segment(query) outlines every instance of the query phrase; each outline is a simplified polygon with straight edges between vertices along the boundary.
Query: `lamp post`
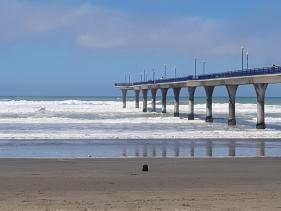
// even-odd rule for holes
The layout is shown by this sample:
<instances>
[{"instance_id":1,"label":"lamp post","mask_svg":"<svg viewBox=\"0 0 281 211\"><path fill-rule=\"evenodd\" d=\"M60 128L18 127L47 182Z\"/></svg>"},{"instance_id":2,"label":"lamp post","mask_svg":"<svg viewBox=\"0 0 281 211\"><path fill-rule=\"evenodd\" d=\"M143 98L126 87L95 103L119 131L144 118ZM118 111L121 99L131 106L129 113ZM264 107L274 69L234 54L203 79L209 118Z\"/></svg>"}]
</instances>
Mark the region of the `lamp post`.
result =
<instances>
[{"instance_id":1,"label":"lamp post","mask_svg":"<svg viewBox=\"0 0 281 211\"><path fill-rule=\"evenodd\" d=\"M176 65L174 71L175 76L175 80L176 80L177 74Z\"/></svg>"},{"instance_id":2,"label":"lamp post","mask_svg":"<svg viewBox=\"0 0 281 211\"><path fill-rule=\"evenodd\" d=\"M242 45L241 49L242 53L241 51L242 55L240 56L242 56L241 60L242 58L242 72L244 69L244 47Z\"/></svg>"},{"instance_id":3,"label":"lamp post","mask_svg":"<svg viewBox=\"0 0 281 211\"><path fill-rule=\"evenodd\" d=\"M146 70L144 68L143 79L145 83L146 80Z\"/></svg>"},{"instance_id":4,"label":"lamp post","mask_svg":"<svg viewBox=\"0 0 281 211\"><path fill-rule=\"evenodd\" d=\"M130 83L130 72L129 74L129 85Z\"/></svg>"},{"instance_id":5,"label":"lamp post","mask_svg":"<svg viewBox=\"0 0 281 211\"><path fill-rule=\"evenodd\" d=\"M194 74L196 80L197 70L197 58L195 56L194 61Z\"/></svg>"},{"instance_id":6,"label":"lamp post","mask_svg":"<svg viewBox=\"0 0 281 211\"><path fill-rule=\"evenodd\" d=\"M164 64L164 77L166 80L166 64Z\"/></svg>"},{"instance_id":7,"label":"lamp post","mask_svg":"<svg viewBox=\"0 0 281 211\"><path fill-rule=\"evenodd\" d=\"M127 81L127 74L125 72L125 84Z\"/></svg>"},{"instance_id":8,"label":"lamp post","mask_svg":"<svg viewBox=\"0 0 281 211\"><path fill-rule=\"evenodd\" d=\"M153 83L155 83L155 72L153 68Z\"/></svg>"},{"instance_id":9,"label":"lamp post","mask_svg":"<svg viewBox=\"0 0 281 211\"><path fill-rule=\"evenodd\" d=\"M249 54L250 53L246 52L247 66L247 71L249 67Z\"/></svg>"}]
</instances>

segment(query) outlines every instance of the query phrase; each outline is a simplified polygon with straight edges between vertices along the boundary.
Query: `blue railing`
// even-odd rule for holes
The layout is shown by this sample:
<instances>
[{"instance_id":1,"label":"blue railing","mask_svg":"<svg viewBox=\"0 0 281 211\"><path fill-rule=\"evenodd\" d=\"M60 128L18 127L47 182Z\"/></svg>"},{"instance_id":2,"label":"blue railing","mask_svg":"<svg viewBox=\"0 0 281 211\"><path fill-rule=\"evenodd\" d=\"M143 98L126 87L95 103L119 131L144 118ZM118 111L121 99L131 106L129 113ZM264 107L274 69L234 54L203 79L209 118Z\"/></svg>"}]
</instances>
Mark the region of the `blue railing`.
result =
<instances>
[{"instance_id":1,"label":"blue railing","mask_svg":"<svg viewBox=\"0 0 281 211\"><path fill-rule=\"evenodd\" d=\"M164 83L179 82L195 80L206 80L211 79L228 78L233 77L252 76L257 75L276 74L281 73L281 67L279 66L271 66L273 67L256 68L243 70L223 72L219 73L215 73L199 75L195 76L191 75L183 77L171 78L152 80L145 81L141 82L125 83L116 83L115 86L134 86L138 85L155 84Z\"/></svg>"}]
</instances>

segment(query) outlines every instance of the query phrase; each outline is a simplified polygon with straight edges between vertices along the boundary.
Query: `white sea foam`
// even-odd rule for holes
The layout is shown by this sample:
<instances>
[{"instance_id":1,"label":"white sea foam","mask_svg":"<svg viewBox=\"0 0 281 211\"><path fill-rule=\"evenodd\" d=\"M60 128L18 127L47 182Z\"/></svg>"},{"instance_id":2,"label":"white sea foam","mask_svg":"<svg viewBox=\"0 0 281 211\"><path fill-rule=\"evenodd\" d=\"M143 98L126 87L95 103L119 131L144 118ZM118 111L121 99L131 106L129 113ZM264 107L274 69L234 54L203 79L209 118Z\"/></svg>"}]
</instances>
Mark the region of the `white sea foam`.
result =
<instances>
[{"instance_id":1,"label":"white sea foam","mask_svg":"<svg viewBox=\"0 0 281 211\"><path fill-rule=\"evenodd\" d=\"M173 105L167 105L167 114L161 114L161 111L154 113L144 113L139 109L134 108L134 102L127 102L127 109L121 109L121 101L85 101L75 100L53 101L2 100L0 103L0 139L103 139L125 139L129 138L136 139L143 138L147 139L152 138L251 138L281 138L281 105L265 105L267 130L255 130L256 116L256 104L236 104L237 120L237 127L227 127L228 107L228 103L213 103L213 109L214 123L204 123L206 104L195 104L195 120L190 122L187 118L188 105L180 105L181 118L173 117ZM160 109L160 101L157 106ZM152 106L149 102L148 107Z\"/></svg>"}]
</instances>

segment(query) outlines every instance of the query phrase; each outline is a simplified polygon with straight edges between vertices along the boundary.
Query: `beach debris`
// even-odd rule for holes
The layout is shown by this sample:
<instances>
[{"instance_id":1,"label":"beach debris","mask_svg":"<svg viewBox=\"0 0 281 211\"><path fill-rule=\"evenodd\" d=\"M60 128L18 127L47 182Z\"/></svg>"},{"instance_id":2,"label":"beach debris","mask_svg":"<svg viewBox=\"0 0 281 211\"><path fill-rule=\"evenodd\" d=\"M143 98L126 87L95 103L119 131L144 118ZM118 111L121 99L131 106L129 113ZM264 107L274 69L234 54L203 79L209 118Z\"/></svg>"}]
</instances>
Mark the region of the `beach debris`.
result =
<instances>
[{"instance_id":1,"label":"beach debris","mask_svg":"<svg viewBox=\"0 0 281 211\"><path fill-rule=\"evenodd\" d=\"M146 164L144 164L142 168L143 173L144 172L148 172L148 165Z\"/></svg>"}]
</instances>

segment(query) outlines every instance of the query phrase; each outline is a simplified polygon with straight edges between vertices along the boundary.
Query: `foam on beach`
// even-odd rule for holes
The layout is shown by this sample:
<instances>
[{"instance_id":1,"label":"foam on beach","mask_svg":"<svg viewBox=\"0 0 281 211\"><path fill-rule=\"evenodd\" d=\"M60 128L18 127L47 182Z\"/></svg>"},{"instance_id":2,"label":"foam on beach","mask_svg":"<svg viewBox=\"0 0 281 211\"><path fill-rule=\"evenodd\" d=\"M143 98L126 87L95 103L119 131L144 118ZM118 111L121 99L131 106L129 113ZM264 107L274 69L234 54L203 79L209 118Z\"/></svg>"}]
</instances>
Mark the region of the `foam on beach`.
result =
<instances>
[{"instance_id":1,"label":"foam on beach","mask_svg":"<svg viewBox=\"0 0 281 211\"><path fill-rule=\"evenodd\" d=\"M134 108L134 102L128 101L126 109L121 109L121 101L81 100L42 101L22 100L1 100L0 107L0 139L140 139L151 139L158 138L162 139L193 138L281 138L281 105L266 105L265 108L267 129L263 130L255 130L256 116L256 104L247 103L249 104L236 103L237 127L228 127L227 123L228 113L228 103L213 103L213 111L214 123L205 123L205 104L195 104L195 120L190 122L187 118L188 106L182 102L180 106L180 118L173 117L173 105L167 105L167 114L161 114L161 105L159 100L157 106L159 110L157 113L148 112L144 113L139 109Z\"/></svg>"}]
</instances>

